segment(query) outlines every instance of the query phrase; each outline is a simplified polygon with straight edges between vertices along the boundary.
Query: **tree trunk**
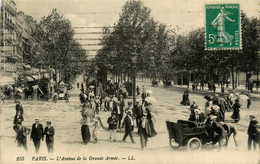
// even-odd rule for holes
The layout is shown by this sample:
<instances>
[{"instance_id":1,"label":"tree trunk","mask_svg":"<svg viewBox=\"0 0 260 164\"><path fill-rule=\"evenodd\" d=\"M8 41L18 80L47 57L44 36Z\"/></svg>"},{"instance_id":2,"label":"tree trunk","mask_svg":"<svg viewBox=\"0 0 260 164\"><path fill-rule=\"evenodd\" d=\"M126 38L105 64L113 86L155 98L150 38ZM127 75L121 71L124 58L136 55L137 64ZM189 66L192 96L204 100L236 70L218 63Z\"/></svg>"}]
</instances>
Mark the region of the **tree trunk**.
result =
<instances>
[{"instance_id":1,"label":"tree trunk","mask_svg":"<svg viewBox=\"0 0 260 164\"><path fill-rule=\"evenodd\" d=\"M234 69L232 64L231 68L231 72L232 80L232 89L235 89L234 82Z\"/></svg>"}]
</instances>

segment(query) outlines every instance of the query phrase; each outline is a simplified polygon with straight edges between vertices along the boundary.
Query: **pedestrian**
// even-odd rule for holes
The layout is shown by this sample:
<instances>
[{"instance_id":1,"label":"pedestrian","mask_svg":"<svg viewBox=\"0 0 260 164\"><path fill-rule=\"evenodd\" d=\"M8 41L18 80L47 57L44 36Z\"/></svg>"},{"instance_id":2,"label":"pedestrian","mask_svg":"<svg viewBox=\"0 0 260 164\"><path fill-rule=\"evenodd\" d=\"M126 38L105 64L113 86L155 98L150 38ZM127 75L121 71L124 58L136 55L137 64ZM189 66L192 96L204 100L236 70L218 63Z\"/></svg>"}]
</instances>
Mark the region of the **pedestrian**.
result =
<instances>
[{"instance_id":1,"label":"pedestrian","mask_svg":"<svg viewBox=\"0 0 260 164\"><path fill-rule=\"evenodd\" d=\"M212 100L213 104L214 105L218 105L219 107L219 95L217 94L215 94Z\"/></svg>"},{"instance_id":2,"label":"pedestrian","mask_svg":"<svg viewBox=\"0 0 260 164\"><path fill-rule=\"evenodd\" d=\"M141 101L137 101L137 102L133 109L133 113L136 119L136 126L139 127L140 122L143 115L142 105L142 101L140 100Z\"/></svg>"},{"instance_id":3,"label":"pedestrian","mask_svg":"<svg viewBox=\"0 0 260 164\"><path fill-rule=\"evenodd\" d=\"M152 137L156 136L157 134L157 133L154 127L154 123L155 121L154 116L151 111L150 108L152 108L152 104L150 103L146 103L149 105L147 105L145 110L146 110L147 115L146 119L147 118L149 125L149 130L148 128L147 133L149 138Z\"/></svg>"},{"instance_id":4,"label":"pedestrian","mask_svg":"<svg viewBox=\"0 0 260 164\"><path fill-rule=\"evenodd\" d=\"M250 115L250 123L248 129L248 149L250 152L252 143L253 141L253 146L255 151L256 149L256 144L257 146L257 143L260 150L259 137L259 132L257 128L258 122L256 119L257 118L253 115Z\"/></svg>"},{"instance_id":5,"label":"pedestrian","mask_svg":"<svg viewBox=\"0 0 260 164\"><path fill-rule=\"evenodd\" d=\"M225 99L223 98L219 98L219 106L222 117L223 117L223 121L225 121L225 111L226 113Z\"/></svg>"},{"instance_id":6,"label":"pedestrian","mask_svg":"<svg viewBox=\"0 0 260 164\"><path fill-rule=\"evenodd\" d=\"M99 136L98 138L99 134L99 124L98 120L95 120L94 122L92 136L95 142L96 143L97 143Z\"/></svg>"},{"instance_id":7,"label":"pedestrian","mask_svg":"<svg viewBox=\"0 0 260 164\"><path fill-rule=\"evenodd\" d=\"M23 126L21 121L18 121L17 124L17 131L16 140L18 144L18 147L24 146L23 147L26 151L28 150L27 145L27 135L29 135L31 130L28 128L24 126Z\"/></svg>"},{"instance_id":8,"label":"pedestrian","mask_svg":"<svg viewBox=\"0 0 260 164\"><path fill-rule=\"evenodd\" d=\"M43 128L42 124L39 122L39 118L35 118L35 122L32 126L31 137L30 135L31 141L32 139L36 150L36 153L40 152L39 151L41 140L41 138L43 142L44 138Z\"/></svg>"},{"instance_id":9,"label":"pedestrian","mask_svg":"<svg viewBox=\"0 0 260 164\"><path fill-rule=\"evenodd\" d=\"M46 142L46 145L49 153L52 153L53 151L54 143L54 139L55 131L53 126L51 126L51 121L47 121L46 124L47 122L47 127L45 128L44 133L46 136L46 140L45 138Z\"/></svg>"},{"instance_id":10,"label":"pedestrian","mask_svg":"<svg viewBox=\"0 0 260 164\"><path fill-rule=\"evenodd\" d=\"M216 91L216 87L214 82L212 85L213 92L215 93Z\"/></svg>"},{"instance_id":11,"label":"pedestrian","mask_svg":"<svg viewBox=\"0 0 260 164\"><path fill-rule=\"evenodd\" d=\"M18 124L17 126L18 122L23 122L24 120L23 115L19 114L21 113L19 112L15 115L13 123L13 128L16 133L18 129Z\"/></svg>"},{"instance_id":12,"label":"pedestrian","mask_svg":"<svg viewBox=\"0 0 260 164\"><path fill-rule=\"evenodd\" d=\"M136 89L137 95L137 96L140 95L140 89L138 85Z\"/></svg>"},{"instance_id":13,"label":"pedestrian","mask_svg":"<svg viewBox=\"0 0 260 164\"><path fill-rule=\"evenodd\" d=\"M125 134L122 140L124 142L126 142L126 139L129 134L132 143L136 143L135 142L132 135L133 127L134 123L131 117L132 113L131 111L128 111L123 123L122 128L125 126Z\"/></svg>"},{"instance_id":14,"label":"pedestrian","mask_svg":"<svg viewBox=\"0 0 260 164\"><path fill-rule=\"evenodd\" d=\"M107 123L109 124L108 128L110 132L110 141L112 138L112 134L113 136L113 141L116 142L116 138L117 124L118 120L117 122L116 113L114 112L112 112L111 117L108 118Z\"/></svg>"},{"instance_id":15,"label":"pedestrian","mask_svg":"<svg viewBox=\"0 0 260 164\"><path fill-rule=\"evenodd\" d=\"M79 82L77 82L77 88L79 88Z\"/></svg>"},{"instance_id":16,"label":"pedestrian","mask_svg":"<svg viewBox=\"0 0 260 164\"><path fill-rule=\"evenodd\" d=\"M68 90L66 90L64 97L64 98L66 102L66 103L70 101L69 100L70 95Z\"/></svg>"},{"instance_id":17,"label":"pedestrian","mask_svg":"<svg viewBox=\"0 0 260 164\"><path fill-rule=\"evenodd\" d=\"M185 91L182 97L182 102L181 100L180 104L185 106L188 105L189 107L190 103L188 91Z\"/></svg>"},{"instance_id":18,"label":"pedestrian","mask_svg":"<svg viewBox=\"0 0 260 164\"><path fill-rule=\"evenodd\" d=\"M247 104L247 109L249 109L251 104L251 97L250 93L248 93Z\"/></svg>"},{"instance_id":19,"label":"pedestrian","mask_svg":"<svg viewBox=\"0 0 260 164\"><path fill-rule=\"evenodd\" d=\"M56 103L57 103L58 97L57 89L56 91L55 89L53 96L53 102Z\"/></svg>"},{"instance_id":20,"label":"pedestrian","mask_svg":"<svg viewBox=\"0 0 260 164\"><path fill-rule=\"evenodd\" d=\"M232 108L233 108L233 114L231 116L232 120L233 118L236 124L240 119L240 111L241 103L240 105L238 98L237 100L236 98L235 103Z\"/></svg>"},{"instance_id":21,"label":"pedestrian","mask_svg":"<svg viewBox=\"0 0 260 164\"><path fill-rule=\"evenodd\" d=\"M219 144L219 150L221 150L224 144L224 140L227 136L227 133L223 126L218 123L219 122L213 121L212 116L209 116L206 123L206 131L208 134L209 138L213 141L212 144L214 144L218 142Z\"/></svg>"},{"instance_id":22,"label":"pedestrian","mask_svg":"<svg viewBox=\"0 0 260 164\"><path fill-rule=\"evenodd\" d=\"M204 99L208 100L207 101L205 104L204 117L206 120L207 118L212 106L213 106L212 100L210 96L209 95L205 95L207 96L204 96Z\"/></svg>"},{"instance_id":23,"label":"pedestrian","mask_svg":"<svg viewBox=\"0 0 260 164\"><path fill-rule=\"evenodd\" d=\"M148 138L147 130L149 129L149 123L147 119L147 113L143 113L140 119L140 123L138 125L138 133L140 137L141 148L143 151L146 146L147 146Z\"/></svg>"},{"instance_id":24,"label":"pedestrian","mask_svg":"<svg viewBox=\"0 0 260 164\"><path fill-rule=\"evenodd\" d=\"M16 102L16 116L19 111L21 115L23 115L23 111L24 113L22 105L19 99L18 99L14 102Z\"/></svg>"},{"instance_id":25,"label":"pedestrian","mask_svg":"<svg viewBox=\"0 0 260 164\"><path fill-rule=\"evenodd\" d=\"M210 117L211 116L213 120L214 121L219 122L223 121L224 122L223 116L221 112L220 113L220 109L218 105L214 105L211 109L211 112L207 115Z\"/></svg>"},{"instance_id":26,"label":"pedestrian","mask_svg":"<svg viewBox=\"0 0 260 164\"><path fill-rule=\"evenodd\" d=\"M147 94L146 94L144 86L143 87L143 91L141 95L142 100L142 104L144 104L145 100L145 99L147 96Z\"/></svg>"},{"instance_id":27,"label":"pedestrian","mask_svg":"<svg viewBox=\"0 0 260 164\"><path fill-rule=\"evenodd\" d=\"M222 122L219 123L224 127L224 128L227 132L228 140L233 133L233 138L236 148L238 148L238 144L236 139L238 131L237 127L233 124L229 124ZM228 146L228 141L227 144L226 146Z\"/></svg>"},{"instance_id":28,"label":"pedestrian","mask_svg":"<svg viewBox=\"0 0 260 164\"><path fill-rule=\"evenodd\" d=\"M117 101L116 103L116 107L115 105L112 111L112 112L116 113L116 115L118 122L118 126L117 124L118 128L119 129L120 129L121 121L123 117L124 112L123 109L122 107L121 109L120 102L121 101Z\"/></svg>"},{"instance_id":29,"label":"pedestrian","mask_svg":"<svg viewBox=\"0 0 260 164\"><path fill-rule=\"evenodd\" d=\"M81 132L83 143L86 144L90 141L91 136L89 127L86 120L83 119L83 123L81 127Z\"/></svg>"}]
</instances>

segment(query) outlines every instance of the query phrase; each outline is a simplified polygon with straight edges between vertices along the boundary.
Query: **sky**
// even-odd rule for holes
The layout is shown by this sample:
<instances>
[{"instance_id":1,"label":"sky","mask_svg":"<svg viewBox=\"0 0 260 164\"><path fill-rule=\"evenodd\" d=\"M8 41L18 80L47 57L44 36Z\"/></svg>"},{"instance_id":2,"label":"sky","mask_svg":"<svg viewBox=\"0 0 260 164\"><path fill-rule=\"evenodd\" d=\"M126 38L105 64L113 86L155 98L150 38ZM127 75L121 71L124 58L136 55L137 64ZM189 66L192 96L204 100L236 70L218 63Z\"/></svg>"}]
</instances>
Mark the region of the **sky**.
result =
<instances>
[{"instance_id":1,"label":"sky","mask_svg":"<svg viewBox=\"0 0 260 164\"><path fill-rule=\"evenodd\" d=\"M122 10L122 7L127 0L16 0L17 10L25 12L25 14L30 15L38 21L44 16L50 14L52 9L56 8L58 12L62 14L71 21L73 27L94 27L111 26L119 19L119 14ZM204 27L205 9L205 4L213 4L217 1L209 0L143 0L144 5L151 9L151 15L155 20L165 24L171 28L178 29L177 34L185 34L193 29L200 27ZM217 3L239 3L242 10L250 17L259 17L260 1L254 0L238 0L234 1L230 0L218 0ZM90 34L78 34L76 33L88 32L100 32L102 28L74 28L76 32L75 38L100 38L101 36L97 34L96 35ZM83 46L87 49L96 49L101 47L95 46ZM88 41L78 41L84 44L90 42ZM90 55L95 55L95 52L90 52ZM96 43L97 41L89 41L92 43Z\"/></svg>"}]
</instances>

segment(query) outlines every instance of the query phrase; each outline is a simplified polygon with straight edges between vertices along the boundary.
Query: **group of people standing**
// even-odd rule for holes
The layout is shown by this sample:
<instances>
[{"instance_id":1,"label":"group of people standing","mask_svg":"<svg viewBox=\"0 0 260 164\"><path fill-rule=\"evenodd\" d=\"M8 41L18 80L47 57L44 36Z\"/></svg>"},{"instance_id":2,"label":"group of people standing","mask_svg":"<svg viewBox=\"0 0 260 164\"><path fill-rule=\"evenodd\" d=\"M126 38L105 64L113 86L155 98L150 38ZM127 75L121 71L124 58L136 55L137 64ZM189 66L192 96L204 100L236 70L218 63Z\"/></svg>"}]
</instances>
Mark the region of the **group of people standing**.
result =
<instances>
[{"instance_id":1,"label":"group of people standing","mask_svg":"<svg viewBox=\"0 0 260 164\"><path fill-rule=\"evenodd\" d=\"M221 150L225 139L229 139L233 133L234 142L236 147L238 147L238 143L236 139L237 134L238 130L235 124L227 123L226 121L225 112L228 111L233 110L231 117L234 121L234 123L238 123L240 119L240 111L241 105L239 101L239 97L231 92L226 96L222 98L217 94L213 96L206 95L204 98L206 99L205 107L204 111L200 109L195 100L193 100L190 106L190 115L188 120L195 122L199 126L205 126L208 137L212 139L214 145L217 141ZM253 141L254 149L258 143L260 147L259 130L256 129L259 125L254 115L250 115L250 124L248 130L248 150L251 150L251 145ZM183 105L189 105L190 101L189 100L189 95L186 90L183 95L183 99L181 103ZM247 105L248 109L249 107L248 103Z\"/></svg>"},{"instance_id":2,"label":"group of people standing","mask_svg":"<svg viewBox=\"0 0 260 164\"><path fill-rule=\"evenodd\" d=\"M30 133L30 137L33 142L37 153L39 152L41 140L43 141L44 139L44 135L46 136L45 138L48 151L49 152L53 152L54 138L55 131L53 126L51 126L51 121L47 121L46 124L46 126L43 130L43 125L39 122L39 118L35 118L35 123L33 124L31 129L27 127L22 125L22 123L24 120L23 113L24 113L22 105L19 99L17 99L16 102L16 114L14 118L13 124L13 128L16 133L16 142L18 143L18 147L22 147L21 146L27 151L28 150L27 143L27 137Z\"/></svg>"},{"instance_id":3,"label":"group of people standing","mask_svg":"<svg viewBox=\"0 0 260 164\"><path fill-rule=\"evenodd\" d=\"M130 101L126 103L123 95L122 94L117 97L114 94L107 102L106 98L102 101L100 99L101 103L104 103L103 110L111 112L111 116L109 116L107 120L108 127L109 133L110 131L109 140L117 142L116 136L117 132L124 128L124 135L121 142L126 142L127 137L130 137L132 143L136 143L133 136L134 127L137 127L137 131L140 137L141 145L142 149L147 146L148 138L158 135L157 134L154 127L154 119L152 102L150 102L148 98L150 95L146 91L143 86L143 92L141 96L142 100L137 101L135 105ZM94 116L92 120L88 121L87 117L83 113L82 117L83 123L81 127L81 131L82 137L84 143L88 143L91 138L91 133L89 127L94 126L93 130L92 135L96 136L95 131L99 125L100 118L98 116ZM95 138L95 143L97 142L97 138L93 137ZM84 96L87 97L87 95Z\"/></svg>"}]
</instances>

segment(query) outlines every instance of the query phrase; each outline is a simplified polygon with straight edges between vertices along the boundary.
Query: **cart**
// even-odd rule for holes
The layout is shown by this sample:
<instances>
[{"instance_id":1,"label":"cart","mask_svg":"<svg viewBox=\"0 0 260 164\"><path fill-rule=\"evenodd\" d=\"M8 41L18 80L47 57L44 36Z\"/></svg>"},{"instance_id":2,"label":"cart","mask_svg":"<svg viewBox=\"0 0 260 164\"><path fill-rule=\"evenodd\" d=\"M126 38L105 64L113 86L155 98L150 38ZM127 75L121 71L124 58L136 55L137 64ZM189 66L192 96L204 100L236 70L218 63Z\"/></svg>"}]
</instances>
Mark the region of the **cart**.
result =
<instances>
[{"instance_id":1,"label":"cart","mask_svg":"<svg viewBox=\"0 0 260 164\"><path fill-rule=\"evenodd\" d=\"M175 149L186 146L188 151L193 151L200 150L202 146L202 145L206 145L206 144L211 142L212 141L207 135L205 126L197 126L197 124L195 122L183 120L178 120L177 123L166 121L167 129L169 133L169 143L172 148ZM224 141L224 148L227 144L228 140L227 137Z\"/></svg>"}]
</instances>

